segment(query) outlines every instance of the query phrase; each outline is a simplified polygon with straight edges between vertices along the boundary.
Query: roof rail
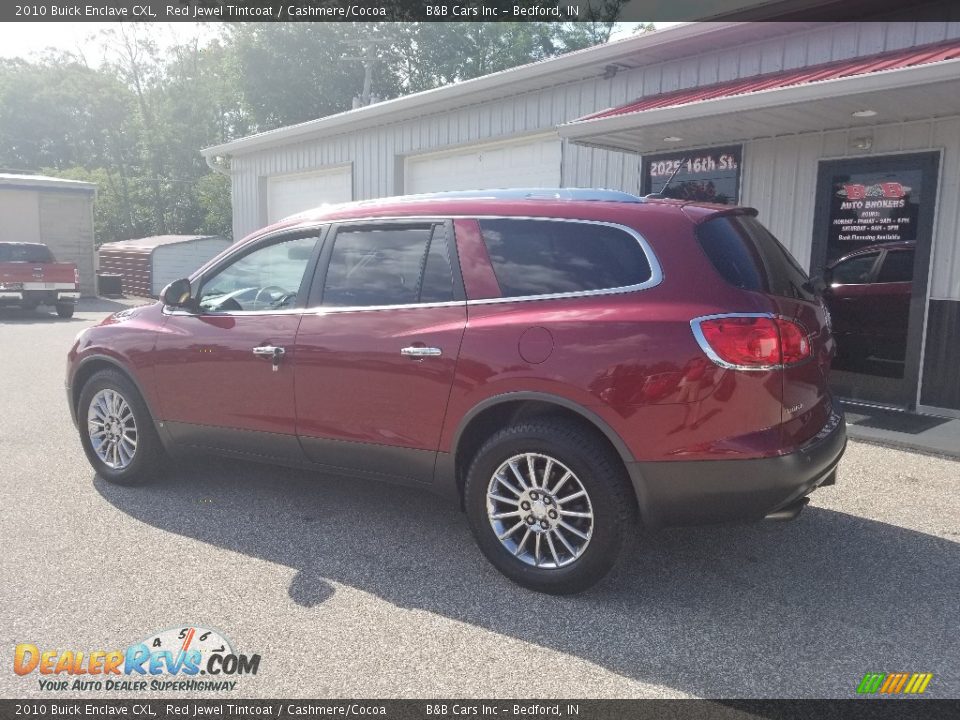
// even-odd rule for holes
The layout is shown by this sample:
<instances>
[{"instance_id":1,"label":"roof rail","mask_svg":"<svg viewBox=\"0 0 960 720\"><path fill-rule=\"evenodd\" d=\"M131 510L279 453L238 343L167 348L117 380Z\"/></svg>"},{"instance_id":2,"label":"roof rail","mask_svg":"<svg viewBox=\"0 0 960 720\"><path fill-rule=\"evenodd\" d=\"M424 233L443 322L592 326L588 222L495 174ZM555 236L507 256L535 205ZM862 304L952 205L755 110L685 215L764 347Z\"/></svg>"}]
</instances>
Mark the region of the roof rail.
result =
<instances>
[{"instance_id":1,"label":"roof rail","mask_svg":"<svg viewBox=\"0 0 960 720\"><path fill-rule=\"evenodd\" d=\"M594 201L640 203L645 199L632 194L616 190L584 188L516 188L514 189L500 189L457 191L448 191L402 196L401 200L456 199L525 200L530 199L543 200Z\"/></svg>"}]
</instances>

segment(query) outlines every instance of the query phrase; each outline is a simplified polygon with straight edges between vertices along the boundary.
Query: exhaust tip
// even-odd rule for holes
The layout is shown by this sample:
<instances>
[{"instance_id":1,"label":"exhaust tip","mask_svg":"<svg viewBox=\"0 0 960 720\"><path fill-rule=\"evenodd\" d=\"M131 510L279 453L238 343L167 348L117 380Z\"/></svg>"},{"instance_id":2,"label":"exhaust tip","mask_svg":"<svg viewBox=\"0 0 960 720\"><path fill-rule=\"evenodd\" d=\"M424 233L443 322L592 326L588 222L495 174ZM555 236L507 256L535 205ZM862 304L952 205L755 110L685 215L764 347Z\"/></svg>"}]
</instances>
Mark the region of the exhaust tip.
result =
<instances>
[{"instance_id":1,"label":"exhaust tip","mask_svg":"<svg viewBox=\"0 0 960 720\"><path fill-rule=\"evenodd\" d=\"M803 509L810 501L809 497L803 497L785 506L766 515L763 520L770 521L789 521L794 519L800 514Z\"/></svg>"}]
</instances>

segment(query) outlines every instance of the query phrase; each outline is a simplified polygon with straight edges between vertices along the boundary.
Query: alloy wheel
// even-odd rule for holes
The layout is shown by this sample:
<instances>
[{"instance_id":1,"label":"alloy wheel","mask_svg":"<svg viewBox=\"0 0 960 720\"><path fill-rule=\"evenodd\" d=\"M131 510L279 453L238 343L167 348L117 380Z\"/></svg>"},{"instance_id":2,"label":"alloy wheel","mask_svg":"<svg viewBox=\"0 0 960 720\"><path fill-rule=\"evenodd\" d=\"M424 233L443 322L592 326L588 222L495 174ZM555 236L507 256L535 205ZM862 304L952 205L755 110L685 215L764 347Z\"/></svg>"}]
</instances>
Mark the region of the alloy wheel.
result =
<instances>
[{"instance_id":1,"label":"alloy wheel","mask_svg":"<svg viewBox=\"0 0 960 720\"><path fill-rule=\"evenodd\" d=\"M122 470L132 462L137 449L138 433L135 419L131 407L121 394L115 390L107 388L96 393L89 404L87 418L88 435L93 449L99 459L108 467L114 470Z\"/></svg>"},{"instance_id":2,"label":"alloy wheel","mask_svg":"<svg viewBox=\"0 0 960 720\"><path fill-rule=\"evenodd\" d=\"M500 465L491 478L487 490L487 514L491 526L504 548L524 563L538 568L555 569L571 564L581 556L591 540L594 527L593 508L587 491L574 472L556 458L541 453L524 453L513 456Z\"/></svg>"}]
</instances>

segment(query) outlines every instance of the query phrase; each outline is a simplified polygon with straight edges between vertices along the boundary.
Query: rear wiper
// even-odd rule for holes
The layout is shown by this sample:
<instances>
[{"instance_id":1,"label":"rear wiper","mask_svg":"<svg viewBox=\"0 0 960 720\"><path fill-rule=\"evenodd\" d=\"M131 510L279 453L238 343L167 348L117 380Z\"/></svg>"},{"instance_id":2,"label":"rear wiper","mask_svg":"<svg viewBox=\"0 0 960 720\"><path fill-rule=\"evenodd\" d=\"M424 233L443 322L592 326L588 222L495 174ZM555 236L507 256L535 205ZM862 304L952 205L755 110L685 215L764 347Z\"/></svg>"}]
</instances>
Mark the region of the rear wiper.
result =
<instances>
[{"instance_id":1,"label":"rear wiper","mask_svg":"<svg viewBox=\"0 0 960 720\"><path fill-rule=\"evenodd\" d=\"M650 193L645 196L648 198L665 198L665 192L680 170L683 166L686 158L681 158L676 168L665 183L659 192L655 193Z\"/></svg>"}]
</instances>

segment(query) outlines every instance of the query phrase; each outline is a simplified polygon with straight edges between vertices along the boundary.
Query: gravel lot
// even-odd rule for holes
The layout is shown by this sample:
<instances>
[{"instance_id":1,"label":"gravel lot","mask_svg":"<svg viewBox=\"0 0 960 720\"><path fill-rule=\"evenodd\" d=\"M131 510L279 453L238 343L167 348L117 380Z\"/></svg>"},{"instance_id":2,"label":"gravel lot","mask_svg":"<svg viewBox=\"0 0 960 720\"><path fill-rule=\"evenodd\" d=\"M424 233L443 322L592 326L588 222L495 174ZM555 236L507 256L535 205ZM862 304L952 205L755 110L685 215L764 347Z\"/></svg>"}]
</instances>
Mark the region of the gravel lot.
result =
<instances>
[{"instance_id":1,"label":"gravel lot","mask_svg":"<svg viewBox=\"0 0 960 720\"><path fill-rule=\"evenodd\" d=\"M259 675L241 678L235 697L793 697L850 697L864 672L934 672L927 695L960 698L960 462L851 442L837 486L815 492L811 505L794 523L670 530L638 539L612 577L587 594L567 599L536 595L508 583L480 555L458 510L426 494L372 483L212 459L193 461L159 484L140 489L115 488L95 477L81 450L66 404L63 387L65 354L75 334L119 305L88 301L70 322L49 315L0 309L0 547L0 697L40 696L36 674L21 679L11 671L15 643L79 650L123 648L157 630L191 623L220 628L241 652L262 654Z\"/></svg>"}]
</instances>

